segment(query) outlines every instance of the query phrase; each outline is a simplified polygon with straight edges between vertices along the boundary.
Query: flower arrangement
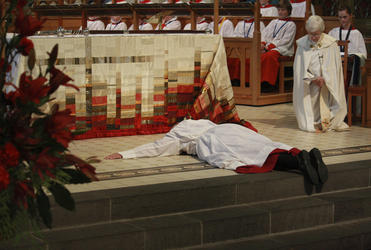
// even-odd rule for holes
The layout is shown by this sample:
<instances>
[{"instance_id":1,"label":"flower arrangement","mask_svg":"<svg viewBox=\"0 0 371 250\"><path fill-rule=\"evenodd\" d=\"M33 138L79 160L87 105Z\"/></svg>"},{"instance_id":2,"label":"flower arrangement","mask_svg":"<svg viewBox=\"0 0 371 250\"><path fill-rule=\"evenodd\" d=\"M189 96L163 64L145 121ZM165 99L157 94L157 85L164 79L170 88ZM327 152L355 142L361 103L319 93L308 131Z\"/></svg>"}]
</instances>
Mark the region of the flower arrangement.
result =
<instances>
[{"instance_id":1,"label":"flower arrangement","mask_svg":"<svg viewBox=\"0 0 371 250\"><path fill-rule=\"evenodd\" d=\"M45 73L40 70L37 78L32 77L35 67L36 58L32 41L28 37L41 29L43 21L33 16L30 7L32 1L26 0L5 0L0 3L1 16L0 23L0 152L0 240L8 239L16 235L17 229L15 221L20 214L25 214L30 221L41 221L51 229L52 223L48 192L53 196L57 204L69 210L74 210L74 201L69 191L65 188L65 184L90 182L97 179L95 175L95 168L89 164L97 160L91 158L87 161L82 160L68 152L68 144L73 139L69 127L74 120L69 110L59 110L58 104L51 105L52 95L61 85L71 87L78 88L69 83L72 79L55 67L58 51L58 45L54 46L49 54L48 65ZM12 77L11 70L14 69L14 58L20 54L27 57L28 70L20 75L18 85ZM43 106L50 104L50 111L45 113ZM15 31L12 35L7 34L9 30Z\"/></svg>"}]
</instances>

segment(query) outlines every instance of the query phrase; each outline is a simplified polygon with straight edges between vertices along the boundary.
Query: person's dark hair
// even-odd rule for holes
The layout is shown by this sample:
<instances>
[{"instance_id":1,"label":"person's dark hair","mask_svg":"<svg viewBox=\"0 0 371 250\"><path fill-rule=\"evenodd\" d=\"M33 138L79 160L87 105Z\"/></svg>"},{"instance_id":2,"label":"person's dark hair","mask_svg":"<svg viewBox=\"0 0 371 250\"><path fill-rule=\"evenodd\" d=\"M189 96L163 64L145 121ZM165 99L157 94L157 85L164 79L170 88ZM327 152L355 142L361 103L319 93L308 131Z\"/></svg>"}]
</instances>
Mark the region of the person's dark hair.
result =
<instances>
[{"instance_id":1,"label":"person's dark hair","mask_svg":"<svg viewBox=\"0 0 371 250\"><path fill-rule=\"evenodd\" d=\"M338 9L339 13L341 11L345 11L350 15L352 15L352 11L350 7L346 5L340 5Z\"/></svg>"},{"instance_id":2,"label":"person's dark hair","mask_svg":"<svg viewBox=\"0 0 371 250\"><path fill-rule=\"evenodd\" d=\"M282 8L287 10L289 15L290 17L292 12L292 7L291 3L287 0L281 0L277 6L277 8Z\"/></svg>"}]
</instances>

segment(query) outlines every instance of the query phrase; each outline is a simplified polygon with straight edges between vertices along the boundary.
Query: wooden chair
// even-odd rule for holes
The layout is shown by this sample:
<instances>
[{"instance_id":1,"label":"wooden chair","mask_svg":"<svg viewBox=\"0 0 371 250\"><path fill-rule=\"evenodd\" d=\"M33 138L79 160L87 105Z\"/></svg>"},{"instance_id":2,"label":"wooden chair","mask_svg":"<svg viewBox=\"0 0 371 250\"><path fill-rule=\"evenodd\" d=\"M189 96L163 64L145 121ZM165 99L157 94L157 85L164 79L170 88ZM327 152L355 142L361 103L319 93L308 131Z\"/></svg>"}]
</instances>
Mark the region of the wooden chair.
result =
<instances>
[{"instance_id":1,"label":"wooden chair","mask_svg":"<svg viewBox=\"0 0 371 250\"><path fill-rule=\"evenodd\" d=\"M353 97L358 96L362 97L361 98L362 103L361 116L361 125L365 127L366 117L366 113L367 93L367 89L365 85L364 84L360 85L356 85L348 86L347 82L346 81L347 77L348 63L348 47L349 41L338 41L338 45L340 46L344 46L343 68L345 91L347 97L348 107L348 111L347 115L348 125L351 126L352 124L352 115L353 117L352 108L352 102Z\"/></svg>"},{"instance_id":2,"label":"wooden chair","mask_svg":"<svg viewBox=\"0 0 371 250\"><path fill-rule=\"evenodd\" d=\"M285 89L285 82L288 81L293 81L293 76L287 76L285 73L285 68L287 67L291 67L292 69L294 62L294 57L292 56L280 56L278 60L279 60L280 65L279 70L279 93L284 93Z\"/></svg>"}]
</instances>

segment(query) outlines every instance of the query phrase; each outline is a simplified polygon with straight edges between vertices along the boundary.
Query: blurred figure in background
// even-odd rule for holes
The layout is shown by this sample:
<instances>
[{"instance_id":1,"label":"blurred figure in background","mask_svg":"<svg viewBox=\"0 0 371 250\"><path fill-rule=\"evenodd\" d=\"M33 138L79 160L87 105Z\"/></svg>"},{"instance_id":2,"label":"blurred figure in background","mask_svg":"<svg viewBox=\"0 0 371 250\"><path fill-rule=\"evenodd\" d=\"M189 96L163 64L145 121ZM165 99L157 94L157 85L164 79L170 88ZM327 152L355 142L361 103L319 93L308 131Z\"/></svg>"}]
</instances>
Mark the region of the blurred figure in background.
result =
<instances>
[{"instance_id":1,"label":"blurred figure in background","mask_svg":"<svg viewBox=\"0 0 371 250\"><path fill-rule=\"evenodd\" d=\"M89 16L87 22L87 29L90 30L104 30L105 28L105 26L103 22L99 19L101 17L97 16Z\"/></svg>"},{"instance_id":2,"label":"blurred figure in background","mask_svg":"<svg viewBox=\"0 0 371 250\"><path fill-rule=\"evenodd\" d=\"M220 16L218 22L218 33L223 37L233 37L234 27L233 23L228 19L226 17ZM212 32L214 35L214 21L213 21L209 24L209 28Z\"/></svg>"},{"instance_id":3,"label":"blurred figure in background","mask_svg":"<svg viewBox=\"0 0 371 250\"><path fill-rule=\"evenodd\" d=\"M198 16L197 19L196 30L203 31L204 31L209 28L209 23L207 23L204 17L200 16ZM191 30L191 23L189 23L185 25L184 30Z\"/></svg>"},{"instance_id":4,"label":"blurred figure in background","mask_svg":"<svg viewBox=\"0 0 371 250\"><path fill-rule=\"evenodd\" d=\"M125 22L123 22L121 16L111 16L111 22L106 26L106 30L127 30L127 26Z\"/></svg>"}]
</instances>

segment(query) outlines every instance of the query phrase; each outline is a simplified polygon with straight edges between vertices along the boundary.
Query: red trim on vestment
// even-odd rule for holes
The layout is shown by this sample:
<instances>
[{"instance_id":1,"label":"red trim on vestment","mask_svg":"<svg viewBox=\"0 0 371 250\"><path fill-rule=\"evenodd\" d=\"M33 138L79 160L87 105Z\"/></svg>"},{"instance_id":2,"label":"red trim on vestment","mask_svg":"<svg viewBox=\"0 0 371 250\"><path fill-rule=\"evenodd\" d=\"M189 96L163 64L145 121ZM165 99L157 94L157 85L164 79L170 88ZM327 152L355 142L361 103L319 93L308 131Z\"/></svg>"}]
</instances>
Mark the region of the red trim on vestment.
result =
<instances>
[{"instance_id":1,"label":"red trim on vestment","mask_svg":"<svg viewBox=\"0 0 371 250\"><path fill-rule=\"evenodd\" d=\"M264 163L261 167L254 165L250 165L242 166L238 167L235 171L238 173L263 173L272 171L274 169L278 159L280 153L287 152L293 156L299 155L298 154L302 151L296 148L293 148L288 151L289 150L280 149L276 149L271 152Z\"/></svg>"},{"instance_id":2,"label":"red trim on vestment","mask_svg":"<svg viewBox=\"0 0 371 250\"><path fill-rule=\"evenodd\" d=\"M254 18L250 18L244 21L247 23L251 23L254 22Z\"/></svg>"},{"instance_id":3,"label":"red trim on vestment","mask_svg":"<svg viewBox=\"0 0 371 250\"><path fill-rule=\"evenodd\" d=\"M268 49L269 51L275 48L276 48L275 44L271 43L268 45Z\"/></svg>"}]
</instances>

